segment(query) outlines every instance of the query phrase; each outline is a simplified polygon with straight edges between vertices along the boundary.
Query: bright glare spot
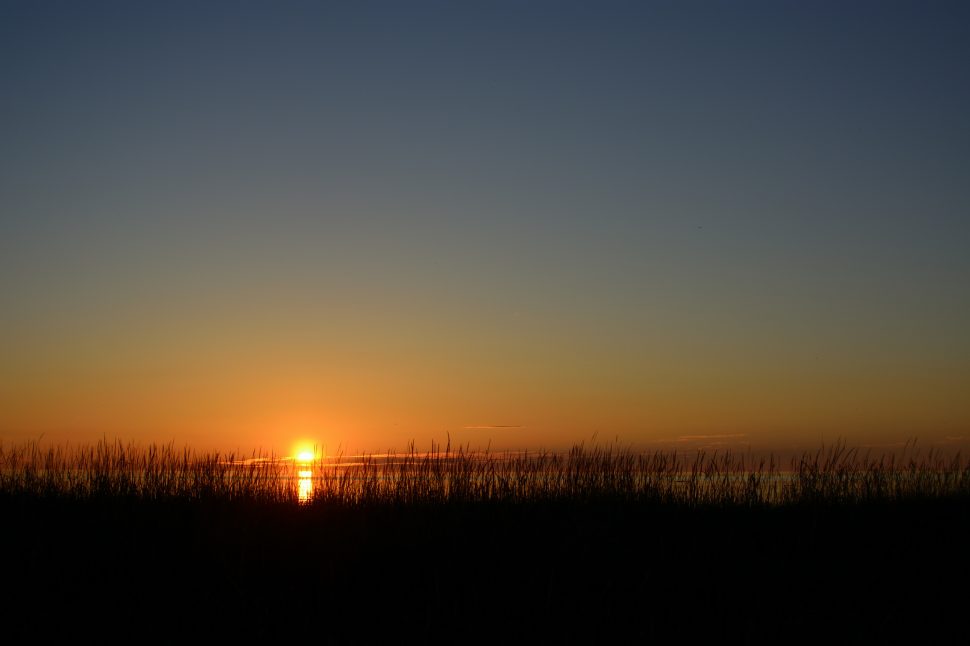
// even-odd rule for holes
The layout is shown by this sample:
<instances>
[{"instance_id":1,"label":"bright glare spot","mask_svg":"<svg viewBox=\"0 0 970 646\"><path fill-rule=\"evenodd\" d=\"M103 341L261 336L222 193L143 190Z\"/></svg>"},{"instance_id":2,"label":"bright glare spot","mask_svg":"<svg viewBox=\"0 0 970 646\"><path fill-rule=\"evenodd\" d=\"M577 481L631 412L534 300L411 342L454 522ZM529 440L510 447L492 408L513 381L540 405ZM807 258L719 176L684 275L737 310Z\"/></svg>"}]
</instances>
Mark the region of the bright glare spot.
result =
<instances>
[{"instance_id":1,"label":"bright glare spot","mask_svg":"<svg viewBox=\"0 0 970 646\"><path fill-rule=\"evenodd\" d=\"M314 487L312 477L312 471L301 470L299 471L298 488L298 499L300 503L308 503L312 500Z\"/></svg>"},{"instance_id":2,"label":"bright glare spot","mask_svg":"<svg viewBox=\"0 0 970 646\"><path fill-rule=\"evenodd\" d=\"M305 450L298 453L297 458L300 462L312 462L315 457L313 452Z\"/></svg>"}]
</instances>

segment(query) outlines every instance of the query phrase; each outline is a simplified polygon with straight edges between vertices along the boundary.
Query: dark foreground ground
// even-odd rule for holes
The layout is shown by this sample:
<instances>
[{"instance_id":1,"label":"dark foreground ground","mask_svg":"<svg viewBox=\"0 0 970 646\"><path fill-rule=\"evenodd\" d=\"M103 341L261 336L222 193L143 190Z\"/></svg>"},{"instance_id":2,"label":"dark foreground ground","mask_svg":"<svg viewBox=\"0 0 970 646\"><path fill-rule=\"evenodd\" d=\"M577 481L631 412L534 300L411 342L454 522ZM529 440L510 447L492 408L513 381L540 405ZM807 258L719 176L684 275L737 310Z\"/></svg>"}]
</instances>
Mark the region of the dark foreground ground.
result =
<instances>
[{"instance_id":1,"label":"dark foreground ground","mask_svg":"<svg viewBox=\"0 0 970 646\"><path fill-rule=\"evenodd\" d=\"M349 508L207 502L68 501L2 498L2 631L11 643L93 635L101 641L185 641L208 635L220 639L356 643L377 641L586 643L624 638L624 643L970 643L970 505L965 499L863 506L793 507L778 509L696 509L611 503L495 504Z\"/></svg>"}]
</instances>

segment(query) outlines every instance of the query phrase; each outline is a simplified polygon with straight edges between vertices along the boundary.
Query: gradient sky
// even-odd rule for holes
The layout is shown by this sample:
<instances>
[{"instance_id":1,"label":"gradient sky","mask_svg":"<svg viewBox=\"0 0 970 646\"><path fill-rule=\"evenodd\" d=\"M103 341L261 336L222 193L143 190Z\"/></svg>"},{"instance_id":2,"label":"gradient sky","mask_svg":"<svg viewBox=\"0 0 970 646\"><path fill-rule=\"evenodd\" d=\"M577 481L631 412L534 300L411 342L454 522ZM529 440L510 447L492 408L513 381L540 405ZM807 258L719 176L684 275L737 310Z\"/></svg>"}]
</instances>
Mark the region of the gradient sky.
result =
<instances>
[{"instance_id":1,"label":"gradient sky","mask_svg":"<svg viewBox=\"0 0 970 646\"><path fill-rule=\"evenodd\" d=\"M924 444L967 444L970 428L970 6L964 2L440 2L14 2L0 1L0 439L176 441L202 447L288 450L298 438L353 449L378 450L437 439L503 448L566 446L594 435L640 446L723 442L783 447L845 438L851 445L889 444L917 436Z\"/></svg>"}]
</instances>

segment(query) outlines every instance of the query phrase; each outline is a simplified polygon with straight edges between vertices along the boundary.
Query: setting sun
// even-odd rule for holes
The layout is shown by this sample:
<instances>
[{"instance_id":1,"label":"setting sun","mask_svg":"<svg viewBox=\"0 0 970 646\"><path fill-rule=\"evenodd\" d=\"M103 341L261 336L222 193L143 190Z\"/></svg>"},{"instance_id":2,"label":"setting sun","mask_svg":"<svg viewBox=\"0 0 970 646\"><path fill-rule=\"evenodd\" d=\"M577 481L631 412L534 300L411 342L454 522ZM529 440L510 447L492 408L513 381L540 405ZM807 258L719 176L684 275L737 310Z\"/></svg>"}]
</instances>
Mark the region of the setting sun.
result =
<instances>
[{"instance_id":1,"label":"setting sun","mask_svg":"<svg viewBox=\"0 0 970 646\"><path fill-rule=\"evenodd\" d=\"M301 462L311 462L315 459L315 455L314 451L305 449L301 450L297 453L297 460Z\"/></svg>"}]
</instances>

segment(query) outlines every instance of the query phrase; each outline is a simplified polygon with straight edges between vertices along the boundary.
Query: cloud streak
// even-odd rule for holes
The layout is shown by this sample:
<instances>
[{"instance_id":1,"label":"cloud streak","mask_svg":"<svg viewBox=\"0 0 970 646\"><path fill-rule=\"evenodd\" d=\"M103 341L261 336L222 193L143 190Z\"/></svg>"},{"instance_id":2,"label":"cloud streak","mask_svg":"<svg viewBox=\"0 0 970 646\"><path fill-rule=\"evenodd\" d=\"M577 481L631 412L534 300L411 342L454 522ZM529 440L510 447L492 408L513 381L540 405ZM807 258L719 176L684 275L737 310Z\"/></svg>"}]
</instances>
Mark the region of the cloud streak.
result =
<instances>
[{"instance_id":1,"label":"cloud streak","mask_svg":"<svg viewBox=\"0 0 970 646\"><path fill-rule=\"evenodd\" d=\"M736 434L717 434L695 435L689 435L679 436L676 441L681 442L704 441L713 440L736 439L747 437L747 433L740 433Z\"/></svg>"}]
</instances>

